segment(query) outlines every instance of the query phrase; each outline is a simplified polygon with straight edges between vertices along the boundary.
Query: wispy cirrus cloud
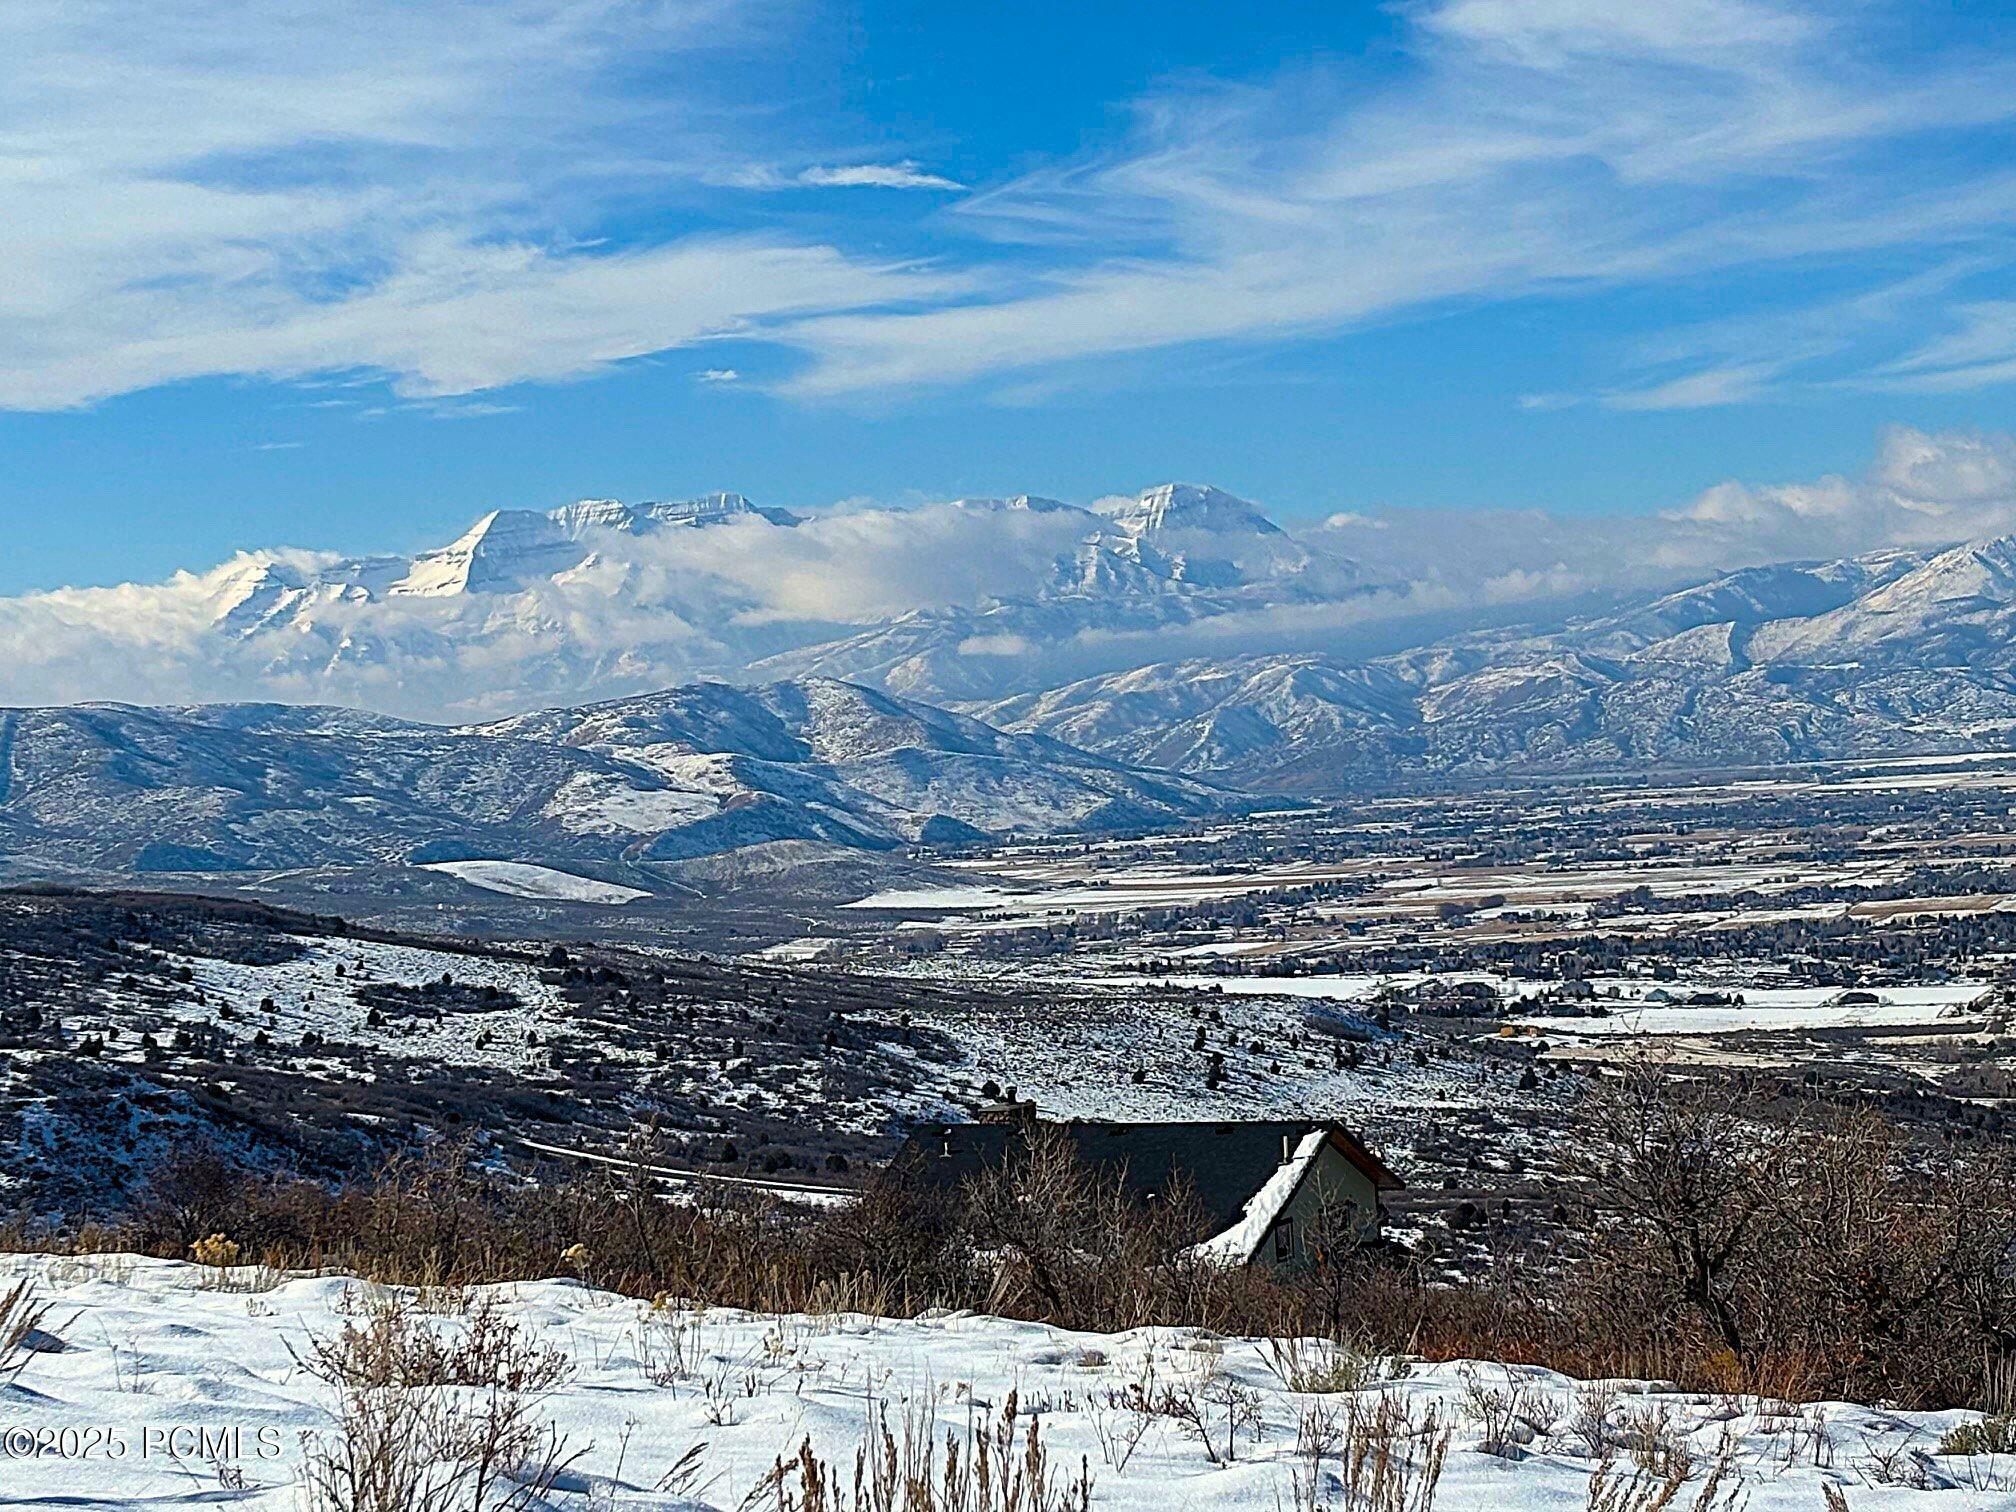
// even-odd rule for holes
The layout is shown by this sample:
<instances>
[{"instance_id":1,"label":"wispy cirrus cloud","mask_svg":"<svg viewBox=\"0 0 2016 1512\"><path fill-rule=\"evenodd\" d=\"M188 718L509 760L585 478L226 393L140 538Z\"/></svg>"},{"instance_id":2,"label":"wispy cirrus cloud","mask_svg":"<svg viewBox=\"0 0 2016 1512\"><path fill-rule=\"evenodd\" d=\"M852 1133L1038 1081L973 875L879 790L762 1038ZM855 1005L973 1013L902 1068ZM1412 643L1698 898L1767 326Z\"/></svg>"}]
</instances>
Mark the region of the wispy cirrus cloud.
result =
<instances>
[{"instance_id":1,"label":"wispy cirrus cloud","mask_svg":"<svg viewBox=\"0 0 2016 1512\"><path fill-rule=\"evenodd\" d=\"M2007 274L2016 189L2007 149L2016 112L2016 56L1915 44L1894 0L1842 8L1807 0L1414 0L1393 10L1395 56L1376 65L1339 53L1256 80L1185 75L1126 103L1125 130L1098 149L974 188L852 123L837 142L777 101L753 106L718 64L773 48L793 9L782 0L374 0L321 9L250 0L18 0L0 12L0 407L53 410L196 377L365 375L419 398L571 379L654 353L729 337L788 347L802 364L776 388L799 397L878 394L1006 378L1014 395L1049 394L1079 364L1206 343L1290 343L1460 305L1861 262L1972 264L1981 278ZM1589 396L1627 410L1739 404L1802 383L1950 390L2016 378L2005 312L1964 282L1886 312L1864 308L1862 330L1912 332L1886 352L1821 339L1794 355L1736 350L1627 370Z\"/></svg>"},{"instance_id":2,"label":"wispy cirrus cloud","mask_svg":"<svg viewBox=\"0 0 2016 1512\"><path fill-rule=\"evenodd\" d=\"M2016 300L1985 300L1958 305L1952 312L1954 328L1925 341L1914 350L1878 370L1871 379L1876 385L1895 389L1934 392L1964 390L2016 380Z\"/></svg>"},{"instance_id":3,"label":"wispy cirrus cloud","mask_svg":"<svg viewBox=\"0 0 2016 1512\"><path fill-rule=\"evenodd\" d=\"M1625 411L1683 410L1745 403L1757 399L1808 396L1842 388L1904 390L1913 387L1917 353L1925 353L1927 368L1972 360L1957 348L1950 359L1931 355L1939 343L1926 344L1923 331L1966 319L1972 307L1958 293L1978 280L1992 280L2004 271L2000 259L1980 250L1941 257L1918 271L1822 297L1801 297L1707 321L1679 324L1635 345L1625 360L1627 381L1600 394L1531 395L1521 402L1534 409L1590 402ZM1892 356L1900 342L1908 348L1905 357Z\"/></svg>"},{"instance_id":4,"label":"wispy cirrus cloud","mask_svg":"<svg viewBox=\"0 0 2016 1512\"><path fill-rule=\"evenodd\" d=\"M1674 410L1712 407L1745 402L1765 392L1781 370L1777 363L1763 362L1714 368L1691 373L1642 389L1617 392L1604 397L1610 407L1625 410Z\"/></svg>"},{"instance_id":5,"label":"wispy cirrus cloud","mask_svg":"<svg viewBox=\"0 0 2016 1512\"><path fill-rule=\"evenodd\" d=\"M894 190L961 191L970 186L930 170L913 158L890 162L869 161L842 163L739 162L708 174L709 181L721 187L772 192L830 188L839 189L865 188Z\"/></svg>"},{"instance_id":6,"label":"wispy cirrus cloud","mask_svg":"<svg viewBox=\"0 0 2016 1512\"><path fill-rule=\"evenodd\" d=\"M816 166L805 168L795 175L794 182L806 187L867 187L906 190L952 191L968 187L955 180L924 170L917 162L906 160L895 163L872 163L836 166Z\"/></svg>"},{"instance_id":7,"label":"wispy cirrus cloud","mask_svg":"<svg viewBox=\"0 0 2016 1512\"><path fill-rule=\"evenodd\" d=\"M717 0L494 0L481 6L377 0L321 9L242 0L25 0L0 10L0 260L0 407L53 410L183 379L224 374L286 379L351 370L387 378L402 395L437 396L591 373L611 363L815 312L954 294L960 278L776 234L687 231L610 239L593 234L616 204L697 182L737 154L704 82L710 58L757 35L773 6Z\"/></svg>"},{"instance_id":8,"label":"wispy cirrus cloud","mask_svg":"<svg viewBox=\"0 0 2016 1512\"><path fill-rule=\"evenodd\" d=\"M206 311L179 307L174 327L136 341L122 337L159 319L158 297L143 291L73 312L62 332L35 346L36 362L0 370L0 405L29 409L58 407L217 372L285 378L353 368L388 375L395 393L409 397L453 397L524 381L572 379L631 358L745 329L753 321L842 304L919 296L949 287L942 277L906 268L855 263L831 248L785 246L745 239L690 239L662 249L572 256L532 245L478 247L455 241L407 247L408 265L376 286L327 303L272 292L265 299L271 318L245 323L241 306Z\"/></svg>"},{"instance_id":9,"label":"wispy cirrus cloud","mask_svg":"<svg viewBox=\"0 0 2016 1512\"><path fill-rule=\"evenodd\" d=\"M787 387L811 395L939 384L1201 342L1307 337L1456 304L1694 279L1723 270L1787 269L1829 260L1944 251L2016 225L2016 180L1993 147L2016 118L2016 62L2006 54L1927 54L1856 46L1862 30L1888 19L1884 7L1832 8L1769 0L1678 0L1655 6L1600 5L1581 0L1449 0L1402 8L1407 64L1387 82L1362 82L1347 63L1316 64L1261 86L1191 78L1137 102L1127 139L1085 160L1043 169L965 200L954 213L978 231L1031 252L1014 288L913 311L815 315L792 332L813 360ZM1698 406L1755 397L1779 375L1749 361L1658 379L1617 401L1630 408Z\"/></svg>"}]
</instances>

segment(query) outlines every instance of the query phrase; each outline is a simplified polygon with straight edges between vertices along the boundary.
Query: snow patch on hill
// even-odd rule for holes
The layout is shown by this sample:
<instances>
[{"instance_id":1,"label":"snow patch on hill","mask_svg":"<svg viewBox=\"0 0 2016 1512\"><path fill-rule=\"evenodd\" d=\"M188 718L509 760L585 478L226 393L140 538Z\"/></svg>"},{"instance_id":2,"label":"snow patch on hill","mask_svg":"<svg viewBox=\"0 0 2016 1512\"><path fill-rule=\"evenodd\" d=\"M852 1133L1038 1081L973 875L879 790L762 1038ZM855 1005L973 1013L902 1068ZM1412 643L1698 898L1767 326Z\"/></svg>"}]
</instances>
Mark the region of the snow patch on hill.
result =
<instances>
[{"instance_id":1,"label":"snow patch on hill","mask_svg":"<svg viewBox=\"0 0 2016 1512\"><path fill-rule=\"evenodd\" d=\"M549 867L503 860L470 860L428 863L421 868L446 873L483 889L520 897L619 905L650 894L643 890L600 881Z\"/></svg>"}]
</instances>

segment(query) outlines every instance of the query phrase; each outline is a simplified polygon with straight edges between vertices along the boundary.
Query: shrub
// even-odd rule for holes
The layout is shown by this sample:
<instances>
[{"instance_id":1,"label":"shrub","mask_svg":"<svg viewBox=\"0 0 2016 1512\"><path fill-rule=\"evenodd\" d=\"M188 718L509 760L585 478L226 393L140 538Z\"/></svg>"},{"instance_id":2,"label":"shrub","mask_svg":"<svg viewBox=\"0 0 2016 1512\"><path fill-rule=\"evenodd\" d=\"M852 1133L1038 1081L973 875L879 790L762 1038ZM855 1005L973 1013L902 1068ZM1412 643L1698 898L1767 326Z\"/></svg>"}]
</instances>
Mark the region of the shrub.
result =
<instances>
[{"instance_id":1,"label":"shrub","mask_svg":"<svg viewBox=\"0 0 2016 1512\"><path fill-rule=\"evenodd\" d=\"M1348 1397L1341 1406L1320 1402L1306 1405L1300 1416L1290 1478L1292 1512L1432 1512L1452 1433L1430 1404L1418 1415L1397 1396Z\"/></svg>"},{"instance_id":2,"label":"shrub","mask_svg":"<svg viewBox=\"0 0 2016 1512\"><path fill-rule=\"evenodd\" d=\"M569 1364L561 1351L529 1341L517 1323L489 1305L471 1313L466 1329L449 1336L419 1319L402 1299L367 1302L365 1325L347 1324L338 1335L312 1340L303 1367L335 1389L334 1435L311 1442L304 1467L305 1498L311 1512L444 1512L469 1506L500 1512L526 1512L542 1504L572 1460L565 1439L538 1417L538 1401L567 1375Z\"/></svg>"},{"instance_id":3,"label":"shrub","mask_svg":"<svg viewBox=\"0 0 2016 1512\"><path fill-rule=\"evenodd\" d=\"M939 1441L929 1411L904 1418L893 1431L885 1407L868 1427L852 1461L851 1479L815 1452L808 1437L790 1459L778 1457L768 1475L742 1500L744 1508L774 1507L777 1512L1089 1512L1092 1484L1088 1461L1082 1458L1076 1474L1052 1466L1035 1417L1022 1426L1017 1393L1009 1391L996 1417L970 1424L963 1438L949 1430Z\"/></svg>"},{"instance_id":4,"label":"shrub","mask_svg":"<svg viewBox=\"0 0 2016 1512\"><path fill-rule=\"evenodd\" d=\"M1607 1333L1635 1327L1643 1338L1665 1330L1703 1375L1719 1369L1728 1388L1788 1397L1824 1394L1915 1403L1966 1402L1985 1389L1982 1362L1996 1342L2016 1334L2016 1165L2006 1151L1967 1156L1915 1147L1894 1127L1869 1111L1840 1112L1811 1099L1766 1109L1740 1079L1684 1083L1642 1064L1593 1096L1577 1162L1594 1210L1582 1283L1592 1315L1611 1319Z\"/></svg>"},{"instance_id":5,"label":"shrub","mask_svg":"<svg viewBox=\"0 0 2016 1512\"><path fill-rule=\"evenodd\" d=\"M1970 1456L1993 1454L2016 1454L2016 1410L1959 1425L1942 1437L1938 1452L1943 1455Z\"/></svg>"},{"instance_id":6,"label":"shrub","mask_svg":"<svg viewBox=\"0 0 2016 1512\"><path fill-rule=\"evenodd\" d=\"M1294 1336L1269 1337L1263 1347L1263 1359L1285 1390L1302 1394L1331 1394L1355 1392L1408 1377L1413 1367L1405 1356L1384 1352L1344 1339L1311 1339Z\"/></svg>"},{"instance_id":7,"label":"shrub","mask_svg":"<svg viewBox=\"0 0 2016 1512\"><path fill-rule=\"evenodd\" d=\"M1053 1128L1041 1126L1022 1143L1018 1155L969 1184L963 1218L972 1246L1001 1258L989 1301L1014 1313L1077 1326L1073 1318L1098 1318L1097 1328L1125 1329L1209 1309L1208 1297L1226 1273L1191 1254L1191 1247L1205 1235L1196 1204L1185 1190L1167 1190L1154 1205L1137 1204L1126 1194L1119 1173L1097 1171L1081 1162L1069 1140Z\"/></svg>"},{"instance_id":8,"label":"shrub","mask_svg":"<svg viewBox=\"0 0 2016 1512\"><path fill-rule=\"evenodd\" d=\"M238 1265L240 1258L240 1246L220 1232L196 1240L189 1247L190 1258L198 1265L220 1269Z\"/></svg>"},{"instance_id":9,"label":"shrub","mask_svg":"<svg viewBox=\"0 0 2016 1512\"><path fill-rule=\"evenodd\" d=\"M342 1389L464 1387L534 1396L548 1393L566 1380L572 1366L563 1350L529 1340L522 1324L503 1311L493 1295L471 1305L460 1327L447 1331L423 1324L408 1301L390 1294L364 1300L362 1325L349 1321L337 1334L311 1339L306 1355L296 1357L309 1375Z\"/></svg>"}]
</instances>

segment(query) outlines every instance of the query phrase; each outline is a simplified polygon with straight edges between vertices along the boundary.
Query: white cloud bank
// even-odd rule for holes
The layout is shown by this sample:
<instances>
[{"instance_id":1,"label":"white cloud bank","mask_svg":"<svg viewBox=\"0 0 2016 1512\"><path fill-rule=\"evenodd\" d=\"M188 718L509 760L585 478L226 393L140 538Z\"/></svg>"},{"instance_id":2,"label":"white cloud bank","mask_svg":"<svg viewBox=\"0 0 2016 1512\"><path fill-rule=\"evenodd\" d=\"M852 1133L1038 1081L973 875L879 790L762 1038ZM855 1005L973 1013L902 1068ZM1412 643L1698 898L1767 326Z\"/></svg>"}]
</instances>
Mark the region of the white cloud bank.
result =
<instances>
[{"instance_id":1,"label":"white cloud bank","mask_svg":"<svg viewBox=\"0 0 2016 1512\"><path fill-rule=\"evenodd\" d=\"M794 529L753 518L732 524L589 541L579 565L555 575L527 574L522 590L424 598L386 592L406 571L406 562L293 551L247 551L206 572L178 572L163 583L57 590L0 599L0 705L109 700L155 703L251 699L352 704L422 718L448 711L469 715L580 700L585 692L643 691L707 675L734 675L754 658L909 613L1032 592L1084 534L1084 517L1068 512L972 509L940 504L905 510L855 508L819 513Z\"/></svg>"},{"instance_id":2,"label":"white cloud bank","mask_svg":"<svg viewBox=\"0 0 2016 1512\"><path fill-rule=\"evenodd\" d=\"M1681 507L1655 515L1568 517L1537 511L1400 511L1332 516L1321 533L1336 548L1376 561L1390 578L1471 592L1485 603L1520 602L1655 587L1770 561L1829 559L1888 549L1926 549L2016 532L2016 435L1970 432L1929 433L1900 425L1882 433L1871 465L1862 473L1775 484L1720 483Z\"/></svg>"}]
</instances>

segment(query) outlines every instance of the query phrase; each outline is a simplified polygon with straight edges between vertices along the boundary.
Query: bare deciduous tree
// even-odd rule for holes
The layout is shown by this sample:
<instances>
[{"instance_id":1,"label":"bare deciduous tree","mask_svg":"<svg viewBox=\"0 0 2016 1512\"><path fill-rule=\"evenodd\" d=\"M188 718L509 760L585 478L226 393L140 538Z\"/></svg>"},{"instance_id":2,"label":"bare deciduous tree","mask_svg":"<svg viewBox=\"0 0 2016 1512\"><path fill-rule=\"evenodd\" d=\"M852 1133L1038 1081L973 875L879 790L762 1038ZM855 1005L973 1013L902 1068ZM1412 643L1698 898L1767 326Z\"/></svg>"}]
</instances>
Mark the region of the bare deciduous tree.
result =
<instances>
[{"instance_id":1,"label":"bare deciduous tree","mask_svg":"<svg viewBox=\"0 0 2016 1512\"><path fill-rule=\"evenodd\" d=\"M1831 1384L1881 1395L1967 1399L2016 1351L2016 1167L2006 1151L1963 1153L1909 1141L1895 1126L1867 1110L1834 1108L1811 1098L1766 1098L1737 1078L1693 1079L1643 1061L1591 1096L1587 1139L1578 1163L1598 1218L1589 1239L1597 1265L1643 1317L1706 1325L1732 1357L1753 1367L1767 1359L1806 1362Z\"/></svg>"}]
</instances>

